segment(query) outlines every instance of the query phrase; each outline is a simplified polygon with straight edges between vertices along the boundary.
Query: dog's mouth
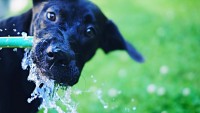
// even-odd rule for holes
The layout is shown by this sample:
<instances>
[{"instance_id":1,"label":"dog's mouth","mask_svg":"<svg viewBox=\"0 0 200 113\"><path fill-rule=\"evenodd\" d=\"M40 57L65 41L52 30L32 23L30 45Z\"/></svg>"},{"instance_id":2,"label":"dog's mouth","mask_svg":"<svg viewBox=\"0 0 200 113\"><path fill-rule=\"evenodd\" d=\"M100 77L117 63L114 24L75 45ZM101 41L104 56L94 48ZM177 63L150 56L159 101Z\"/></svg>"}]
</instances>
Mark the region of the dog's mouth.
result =
<instances>
[{"instance_id":1,"label":"dog's mouth","mask_svg":"<svg viewBox=\"0 0 200 113\"><path fill-rule=\"evenodd\" d=\"M65 62L61 60L62 61L57 60L59 61L56 61L50 64L48 63L46 68L41 68L39 67L40 71L41 69L41 74L48 77L50 79L56 80L55 81L55 82L63 85L67 85L71 86L77 83L79 78L80 74L78 67L77 68L75 60L73 60L68 63ZM40 65L41 64L36 64L36 66Z\"/></svg>"},{"instance_id":2,"label":"dog's mouth","mask_svg":"<svg viewBox=\"0 0 200 113\"><path fill-rule=\"evenodd\" d=\"M66 86L72 86L77 83L80 75L79 69L76 65L76 64L75 60L73 60L68 63L67 63L63 61L58 61L60 60L56 61L52 63L48 63L44 61L42 62L37 62L35 63L38 70L40 76L45 76L49 79L55 80L56 83Z\"/></svg>"}]
</instances>

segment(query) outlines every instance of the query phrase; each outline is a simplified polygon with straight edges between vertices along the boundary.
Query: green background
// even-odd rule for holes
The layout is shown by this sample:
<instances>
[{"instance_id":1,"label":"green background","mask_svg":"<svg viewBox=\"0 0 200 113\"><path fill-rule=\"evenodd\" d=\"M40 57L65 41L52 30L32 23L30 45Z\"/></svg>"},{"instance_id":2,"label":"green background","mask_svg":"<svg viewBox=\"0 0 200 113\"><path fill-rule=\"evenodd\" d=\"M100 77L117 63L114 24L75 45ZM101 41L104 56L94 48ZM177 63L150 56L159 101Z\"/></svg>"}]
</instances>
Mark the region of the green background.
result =
<instances>
[{"instance_id":1,"label":"green background","mask_svg":"<svg viewBox=\"0 0 200 113\"><path fill-rule=\"evenodd\" d=\"M93 0L102 10L103 12L117 24L123 36L135 46L143 55L147 62L140 64L130 59L126 52L118 51L112 53L106 56L100 49L94 58L86 64L79 82L73 89L79 89L86 91L91 88L93 92L84 92L80 95L73 95L74 100L78 103L78 113L128 113L126 112L134 113L200 113L200 31L200 1L196 0L124 0L126 1L118 0ZM103 100L108 104L108 108L105 110L95 93L98 89L102 90ZM93 75L97 81L95 84L89 75ZM160 72L163 68L167 72ZM117 91L117 95L113 95L116 93Z\"/></svg>"}]
</instances>

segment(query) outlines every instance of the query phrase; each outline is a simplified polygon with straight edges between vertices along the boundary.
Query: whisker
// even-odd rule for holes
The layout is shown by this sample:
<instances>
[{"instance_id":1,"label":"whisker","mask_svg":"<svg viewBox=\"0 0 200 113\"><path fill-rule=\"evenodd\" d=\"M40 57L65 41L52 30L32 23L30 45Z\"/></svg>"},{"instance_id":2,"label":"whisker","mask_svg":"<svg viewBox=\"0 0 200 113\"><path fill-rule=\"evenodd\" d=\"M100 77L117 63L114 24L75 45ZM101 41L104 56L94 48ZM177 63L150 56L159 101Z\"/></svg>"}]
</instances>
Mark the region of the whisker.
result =
<instances>
[{"instance_id":1,"label":"whisker","mask_svg":"<svg viewBox=\"0 0 200 113\"><path fill-rule=\"evenodd\" d=\"M52 62L54 63L50 66L49 70L53 69L52 68L55 64L55 62Z\"/></svg>"}]
</instances>

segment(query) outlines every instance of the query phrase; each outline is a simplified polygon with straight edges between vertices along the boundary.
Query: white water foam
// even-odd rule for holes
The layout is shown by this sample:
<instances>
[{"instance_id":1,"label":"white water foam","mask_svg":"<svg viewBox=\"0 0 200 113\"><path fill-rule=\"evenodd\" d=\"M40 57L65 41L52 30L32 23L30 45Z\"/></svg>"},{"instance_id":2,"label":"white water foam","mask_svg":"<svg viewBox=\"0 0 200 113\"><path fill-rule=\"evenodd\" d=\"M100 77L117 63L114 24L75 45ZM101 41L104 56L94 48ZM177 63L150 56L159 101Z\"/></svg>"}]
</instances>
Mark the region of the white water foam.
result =
<instances>
[{"instance_id":1,"label":"white water foam","mask_svg":"<svg viewBox=\"0 0 200 113\"><path fill-rule=\"evenodd\" d=\"M25 52L24 57L22 61L22 67L25 71L29 66L30 68L30 70L28 78L29 81L33 81L36 85L35 89L34 90L31 95L31 97L27 99L27 102L30 103L35 99L37 98L41 98L43 101L39 108L44 110L44 113L48 113L48 109L54 109L59 113L77 113L77 106L73 101L71 98L71 88L69 87L67 88L58 84L55 84L55 81L47 78L46 76L39 75L38 70L36 66L33 62L30 56L31 51L29 49L25 49ZM57 103L61 103L62 105L62 107L58 106Z\"/></svg>"}]
</instances>

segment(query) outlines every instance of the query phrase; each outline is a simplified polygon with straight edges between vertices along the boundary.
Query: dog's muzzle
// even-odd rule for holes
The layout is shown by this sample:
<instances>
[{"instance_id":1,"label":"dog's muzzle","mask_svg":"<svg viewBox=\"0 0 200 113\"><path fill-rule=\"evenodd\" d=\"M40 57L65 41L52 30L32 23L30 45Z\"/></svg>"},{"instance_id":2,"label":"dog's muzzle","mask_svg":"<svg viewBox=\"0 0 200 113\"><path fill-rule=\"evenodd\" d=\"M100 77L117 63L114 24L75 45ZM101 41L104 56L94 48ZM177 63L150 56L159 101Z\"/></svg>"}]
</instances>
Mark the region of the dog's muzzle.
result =
<instances>
[{"instance_id":1,"label":"dog's muzzle","mask_svg":"<svg viewBox=\"0 0 200 113\"><path fill-rule=\"evenodd\" d=\"M50 79L56 80L54 81L65 85L69 85L71 86L77 83L80 75L80 69L77 65L77 61L76 58L75 53L71 48L68 40L61 36L56 36L56 35L60 33L56 33L51 35L47 35L49 36L53 36L55 37L46 37L40 38L41 40L37 42L34 47L33 45L32 54L32 58L38 69L40 70L41 74L42 75L46 76Z\"/></svg>"}]
</instances>

